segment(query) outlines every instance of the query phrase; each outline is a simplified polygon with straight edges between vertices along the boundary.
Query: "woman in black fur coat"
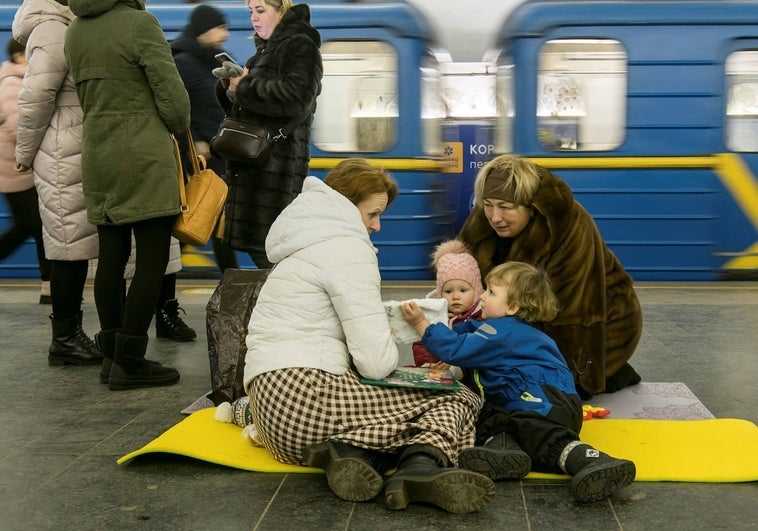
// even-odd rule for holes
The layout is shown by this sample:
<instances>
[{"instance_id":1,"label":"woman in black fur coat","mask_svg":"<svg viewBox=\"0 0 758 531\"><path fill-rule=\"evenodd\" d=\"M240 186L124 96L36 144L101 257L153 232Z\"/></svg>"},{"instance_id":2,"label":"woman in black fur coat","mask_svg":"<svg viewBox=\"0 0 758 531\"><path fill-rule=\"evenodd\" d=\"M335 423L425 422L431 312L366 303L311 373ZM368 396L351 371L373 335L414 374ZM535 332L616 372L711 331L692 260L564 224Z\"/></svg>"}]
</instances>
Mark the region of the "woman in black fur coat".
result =
<instances>
[{"instance_id":1,"label":"woman in black fur coat","mask_svg":"<svg viewBox=\"0 0 758 531\"><path fill-rule=\"evenodd\" d=\"M293 5L291 0L248 0L257 52L246 62L241 77L221 77L217 86L217 97L228 116L266 125L273 133L284 127L293 119L308 112L307 117L292 129L288 137L275 142L270 155L262 166L233 160L228 163L229 193L226 205L226 225L224 241L235 249L248 253L259 269L272 267L265 253L265 240L271 225L279 214L301 190L309 166L310 152L310 131L316 99L321 90L323 70L320 49L321 40L318 32L310 23L310 8L305 4Z\"/></svg>"}]
</instances>

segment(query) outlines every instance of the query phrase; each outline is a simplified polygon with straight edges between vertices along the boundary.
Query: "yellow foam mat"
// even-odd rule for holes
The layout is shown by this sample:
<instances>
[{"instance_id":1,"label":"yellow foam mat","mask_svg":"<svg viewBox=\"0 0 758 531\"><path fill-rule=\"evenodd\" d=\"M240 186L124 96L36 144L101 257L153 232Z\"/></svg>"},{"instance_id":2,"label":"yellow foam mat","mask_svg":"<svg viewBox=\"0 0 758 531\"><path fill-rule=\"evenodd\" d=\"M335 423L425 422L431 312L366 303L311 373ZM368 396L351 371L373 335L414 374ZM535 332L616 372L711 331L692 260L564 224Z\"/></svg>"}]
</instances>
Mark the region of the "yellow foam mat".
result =
<instances>
[{"instance_id":1,"label":"yellow foam mat","mask_svg":"<svg viewBox=\"0 0 758 531\"><path fill-rule=\"evenodd\" d=\"M741 482L758 481L758 428L754 423L741 419L678 420L594 419L585 423L581 434L582 440L614 456L626 458L635 462L637 469L637 481L725 482ZM305 473L322 472L318 469L279 463L264 449L251 446L241 437L241 428L214 420L214 407L195 412L143 447L118 459L118 464L124 464L138 456L149 453L172 453L239 469L260 472L291 473ZM566 478L566 476L531 472L526 478Z\"/></svg>"}]
</instances>

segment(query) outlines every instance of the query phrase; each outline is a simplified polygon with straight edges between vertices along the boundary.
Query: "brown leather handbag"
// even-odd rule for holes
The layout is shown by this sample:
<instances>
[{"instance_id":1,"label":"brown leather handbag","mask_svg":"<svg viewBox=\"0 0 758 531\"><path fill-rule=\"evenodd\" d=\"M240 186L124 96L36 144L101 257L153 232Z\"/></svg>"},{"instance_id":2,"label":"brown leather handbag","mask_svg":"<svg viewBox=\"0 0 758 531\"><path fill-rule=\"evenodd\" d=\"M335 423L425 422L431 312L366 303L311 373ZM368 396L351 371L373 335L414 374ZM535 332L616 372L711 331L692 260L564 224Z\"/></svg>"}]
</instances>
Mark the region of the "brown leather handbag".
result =
<instances>
[{"instance_id":1,"label":"brown leather handbag","mask_svg":"<svg viewBox=\"0 0 758 531\"><path fill-rule=\"evenodd\" d=\"M179 147L176 138L174 138L175 150L178 163L178 180L181 204L181 211L174 224L172 235L185 244L205 246L216 230L217 235L223 232L223 210L228 191L227 185L222 178L212 170L207 168L205 157L197 155L191 132L187 130L186 135L189 148L189 156L192 166L192 173L186 185L183 172Z\"/></svg>"}]
</instances>

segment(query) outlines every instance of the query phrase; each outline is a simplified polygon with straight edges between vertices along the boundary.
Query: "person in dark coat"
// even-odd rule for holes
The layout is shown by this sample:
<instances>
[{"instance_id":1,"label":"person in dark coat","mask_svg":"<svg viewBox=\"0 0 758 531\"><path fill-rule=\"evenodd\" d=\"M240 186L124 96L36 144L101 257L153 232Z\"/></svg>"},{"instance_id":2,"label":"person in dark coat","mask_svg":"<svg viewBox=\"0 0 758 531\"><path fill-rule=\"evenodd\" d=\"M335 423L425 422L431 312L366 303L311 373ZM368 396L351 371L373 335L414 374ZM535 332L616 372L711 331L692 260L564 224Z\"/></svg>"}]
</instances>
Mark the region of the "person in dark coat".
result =
<instances>
[{"instance_id":1,"label":"person in dark coat","mask_svg":"<svg viewBox=\"0 0 758 531\"><path fill-rule=\"evenodd\" d=\"M211 153L209 144L224 117L224 111L216 100L215 95L216 78L212 74L213 69L220 66L214 56L220 52L229 35L227 20L222 12L208 4L201 4L191 11L188 23L182 32L170 44L173 56L178 70L190 98L191 112L191 130L197 154L205 156L209 168L222 177L226 174L225 161ZM227 268L239 268L235 252L219 238L213 237L212 241L213 249L217 264L222 273ZM191 168L188 158L183 165L184 168ZM187 148L180 142L183 148Z\"/></svg>"},{"instance_id":2,"label":"person in dark coat","mask_svg":"<svg viewBox=\"0 0 758 531\"><path fill-rule=\"evenodd\" d=\"M480 170L475 183L475 205L458 236L471 250L484 276L494 267L506 261L522 261L541 267L549 275L562 309L553 320L540 324L540 328L555 340L573 372L579 392L585 397L602 392L612 392L639 382L641 378L628 362L633 354L641 336L643 320L640 305L631 279L614 253L607 247L592 217L574 198L568 185L548 170L524 158L513 155L502 155L492 160Z\"/></svg>"},{"instance_id":3,"label":"person in dark coat","mask_svg":"<svg viewBox=\"0 0 758 531\"><path fill-rule=\"evenodd\" d=\"M280 213L300 191L308 171L310 156L310 131L316 99L320 92L323 68L320 50L320 34L310 23L310 8L305 4L292 5L291 0L247 0L253 26L256 52L246 63L241 75L236 77L221 76L216 88L218 101L230 117L266 125L273 133L284 127L296 117L307 113L307 117L291 131L288 137L275 142L269 157L261 167L248 162L230 161L228 165L229 192L226 205L226 226L223 240L233 248L247 252L258 268L270 268L271 264L265 252L265 240L271 225Z\"/></svg>"}]
</instances>

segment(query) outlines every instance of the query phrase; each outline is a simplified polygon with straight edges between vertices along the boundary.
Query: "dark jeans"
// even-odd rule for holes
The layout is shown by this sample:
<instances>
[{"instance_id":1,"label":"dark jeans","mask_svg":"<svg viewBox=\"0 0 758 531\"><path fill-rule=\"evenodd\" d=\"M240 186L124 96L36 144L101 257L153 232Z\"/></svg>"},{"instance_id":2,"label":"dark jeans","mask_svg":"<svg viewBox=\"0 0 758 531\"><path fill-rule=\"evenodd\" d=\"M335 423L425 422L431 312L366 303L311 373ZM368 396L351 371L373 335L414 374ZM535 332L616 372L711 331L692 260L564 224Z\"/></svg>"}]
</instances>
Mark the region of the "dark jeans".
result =
<instances>
[{"instance_id":1,"label":"dark jeans","mask_svg":"<svg viewBox=\"0 0 758 531\"><path fill-rule=\"evenodd\" d=\"M170 237L175 216L150 219L127 225L98 225L99 249L98 266L95 278L94 296L100 322L102 329L122 329L128 334L138 336L146 335L151 322L160 294L165 272L169 259ZM136 257L134 276L125 297L123 296L125 268L131 251L131 236L134 232Z\"/></svg>"},{"instance_id":2,"label":"dark jeans","mask_svg":"<svg viewBox=\"0 0 758 531\"><path fill-rule=\"evenodd\" d=\"M50 263L45 257L42 233L42 222L40 216L36 188L33 187L27 190L5 194L13 222L12 226L0 236L0 262L11 255L30 237L34 238L41 280L46 281L50 279Z\"/></svg>"}]
</instances>

